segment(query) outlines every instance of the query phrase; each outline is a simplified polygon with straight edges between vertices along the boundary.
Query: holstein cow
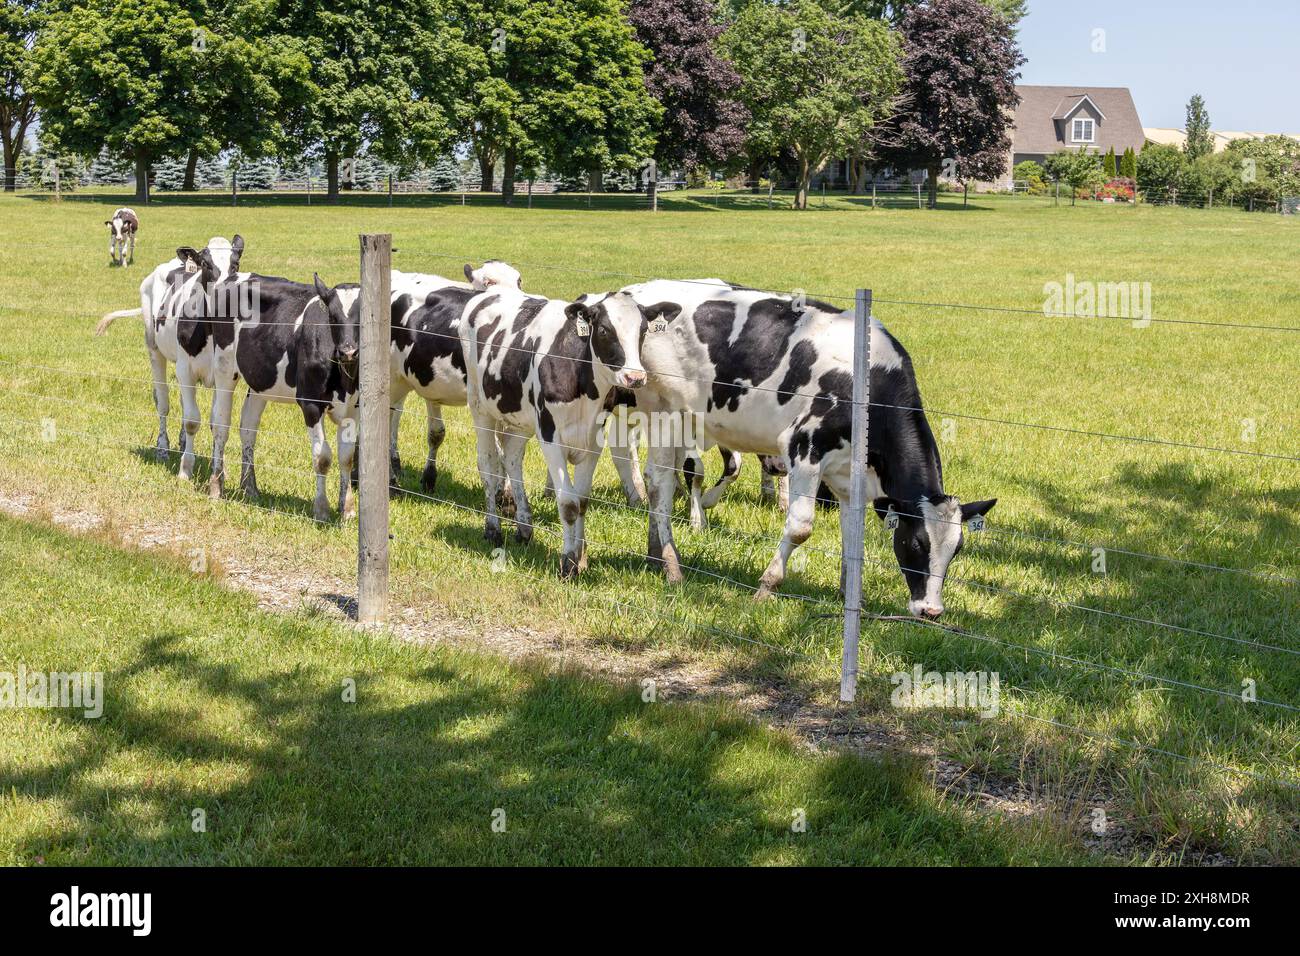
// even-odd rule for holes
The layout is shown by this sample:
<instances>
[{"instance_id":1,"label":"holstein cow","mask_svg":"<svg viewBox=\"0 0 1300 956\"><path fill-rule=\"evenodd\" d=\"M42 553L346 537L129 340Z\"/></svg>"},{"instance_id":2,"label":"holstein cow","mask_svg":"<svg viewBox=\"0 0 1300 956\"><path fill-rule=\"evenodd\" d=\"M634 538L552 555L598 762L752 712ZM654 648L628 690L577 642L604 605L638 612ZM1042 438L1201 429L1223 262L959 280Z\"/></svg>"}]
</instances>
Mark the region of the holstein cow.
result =
<instances>
[{"instance_id":1,"label":"holstein cow","mask_svg":"<svg viewBox=\"0 0 1300 956\"><path fill-rule=\"evenodd\" d=\"M393 475L399 474L398 432L404 401L413 392L425 400L428 413L427 441L428 455L420 483L426 492L434 491L437 477L437 452L445 436L442 407L467 405L466 366L459 329L468 305L479 293L490 290L522 290L519 271L499 260L489 260L476 270L469 264L464 265L465 283L433 275L393 271L391 280L392 406L390 461ZM644 502L644 491L635 447L628 447L617 430L612 431L608 444L629 502L639 506ZM499 508L512 498L507 484L502 484ZM547 488L551 489L551 477L548 473Z\"/></svg>"},{"instance_id":2,"label":"holstein cow","mask_svg":"<svg viewBox=\"0 0 1300 956\"><path fill-rule=\"evenodd\" d=\"M761 579L760 598L781 585L791 553L812 534L818 483L824 481L838 500L847 502L850 482L853 340L851 315L812 300L800 311L791 299L719 283L654 281L622 289L642 305L669 302L680 308L680 315L663 333L647 335L641 354L650 382L638 394L638 405L648 411L694 415L707 438L735 451L777 457L789 473L789 507L782 541ZM990 511L997 499L964 504L944 491L939 449L924 415L910 357L874 317L871 321L871 402L867 464L870 496L882 517L891 508L898 517L893 547L910 594L909 613L936 619L943 611L942 586L949 564L962 545L964 521ZM650 497L649 555L675 581L681 577L670 521L676 449L651 441L647 481ZM841 531L846 532L847 509L841 509Z\"/></svg>"},{"instance_id":3,"label":"holstein cow","mask_svg":"<svg viewBox=\"0 0 1300 956\"><path fill-rule=\"evenodd\" d=\"M111 264L122 266L133 262L135 240L139 225L138 215L130 208L123 207L117 209L110 220L105 220L105 225L109 227L109 250Z\"/></svg>"},{"instance_id":4,"label":"holstein cow","mask_svg":"<svg viewBox=\"0 0 1300 956\"><path fill-rule=\"evenodd\" d=\"M159 460L165 460L170 449L167 427L170 405L170 396L167 375L168 366L178 363L180 351L177 341L177 321L187 310L192 314L200 310L199 300L207 293L200 274L200 256L206 255L219 275L230 277L236 275L244 246L243 238L236 234L233 241L220 237L211 238L202 253L189 246L177 248L177 257L156 267L140 284L140 308L110 312L98 322L95 335L104 335L117 318L138 315L143 317L145 342L152 372L152 391L160 422L155 451ZM193 401L190 430L182 429L177 437L182 455L188 454L191 468L193 461L193 436L198 428L197 400L190 391ZM190 374L202 376L202 369L192 369ZM211 377L200 382L211 387Z\"/></svg>"},{"instance_id":5,"label":"holstein cow","mask_svg":"<svg viewBox=\"0 0 1300 956\"><path fill-rule=\"evenodd\" d=\"M468 368L468 397L477 432L479 466L485 489L486 512L485 536L496 545L503 539L495 503L503 465L514 495L518 540L527 541L532 535L531 512L523 482L524 448L529 437L536 434L555 488L564 533L560 572L565 578L577 575L587 565L584 520L595 467L600 455L607 399L615 387L636 390L647 380L639 357L649 321L673 319L679 307L673 304L638 305L629 294L593 295L571 303L503 291L484 294L470 303L459 330Z\"/></svg>"},{"instance_id":6,"label":"holstein cow","mask_svg":"<svg viewBox=\"0 0 1300 956\"><path fill-rule=\"evenodd\" d=\"M260 418L268 402L297 402L302 412L311 446L316 482L313 512L317 520L326 521L331 514L325 485L332 457L322 420L327 416L337 425L340 474L339 512L346 517L355 511L350 480L357 438L359 323L359 286L351 284L329 288L315 275L313 285L249 273L224 277L206 252L200 256L200 273L208 290L202 315L182 317L177 334L182 353L176 371L183 388L189 359L211 372L216 391L212 415L213 443L211 493L219 496L224 488L224 451L229 429L234 385L242 377L250 388L240 415L241 451L241 488L252 500L258 498L254 454Z\"/></svg>"},{"instance_id":7,"label":"holstein cow","mask_svg":"<svg viewBox=\"0 0 1300 956\"><path fill-rule=\"evenodd\" d=\"M522 286L519 272L505 263L492 259L476 270L468 263L464 268L467 283L434 275L393 271L391 278L391 337L392 375L390 399L392 406L390 459L394 485L401 466L398 450L399 425L406 397L413 392L425 401L427 411L427 458L421 481L424 491L433 492L437 477L437 453L446 433L441 407L466 405L466 371L459 333L459 323L469 300L479 293L494 287L519 290Z\"/></svg>"}]
</instances>

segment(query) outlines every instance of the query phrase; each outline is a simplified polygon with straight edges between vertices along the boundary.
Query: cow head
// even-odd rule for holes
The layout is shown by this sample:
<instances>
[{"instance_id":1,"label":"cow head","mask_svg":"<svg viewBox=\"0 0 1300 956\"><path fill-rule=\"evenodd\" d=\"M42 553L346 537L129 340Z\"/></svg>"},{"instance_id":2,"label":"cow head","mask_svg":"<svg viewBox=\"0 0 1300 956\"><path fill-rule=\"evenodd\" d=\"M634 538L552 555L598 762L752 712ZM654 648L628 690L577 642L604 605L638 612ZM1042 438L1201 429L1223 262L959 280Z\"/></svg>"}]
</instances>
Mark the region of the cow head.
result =
<instances>
[{"instance_id":1,"label":"cow head","mask_svg":"<svg viewBox=\"0 0 1300 956\"><path fill-rule=\"evenodd\" d=\"M898 517L893 539L894 551L910 593L908 611L914 616L937 620L943 612L942 588L950 562L962 548L964 524L972 518L987 514L998 500L992 499L963 504L956 497L943 495L907 503L887 496L875 499L874 508L883 521L891 511Z\"/></svg>"},{"instance_id":2,"label":"cow head","mask_svg":"<svg viewBox=\"0 0 1300 956\"><path fill-rule=\"evenodd\" d=\"M324 310L329 329L333 352L331 360L340 365L348 376L355 379L357 374L360 342L360 305L357 287L353 286L332 289L326 286L317 273L313 275L314 288Z\"/></svg>"},{"instance_id":3,"label":"cow head","mask_svg":"<svg viewBox=\"0 0 1300 956\"><path fill-rule=\"evenodd\" d=\"M464 275L477 291L487 291L490 287L499 285L508 288L522 290L521 274L510 265L499 260L489 260L476 270L467 262L464 267Z\"/></svg>"},{"instance_id":4,"label":"cow head","mask_svg":"<svg viewBox=\"0 0 1300 956\"><path fill-rule=\"evenodd\" d=\"M602 296L586 295L566 307L566 315L577 328L580 336L589 338L591 352L594 362L604 367L619 387L635 389L645 385L647 374L641 362L641 346L650 322L659 320L672 321L682 310L676 303L660 303L647 307L640 306L627 291Z\"/></svg>"}]
</instances>

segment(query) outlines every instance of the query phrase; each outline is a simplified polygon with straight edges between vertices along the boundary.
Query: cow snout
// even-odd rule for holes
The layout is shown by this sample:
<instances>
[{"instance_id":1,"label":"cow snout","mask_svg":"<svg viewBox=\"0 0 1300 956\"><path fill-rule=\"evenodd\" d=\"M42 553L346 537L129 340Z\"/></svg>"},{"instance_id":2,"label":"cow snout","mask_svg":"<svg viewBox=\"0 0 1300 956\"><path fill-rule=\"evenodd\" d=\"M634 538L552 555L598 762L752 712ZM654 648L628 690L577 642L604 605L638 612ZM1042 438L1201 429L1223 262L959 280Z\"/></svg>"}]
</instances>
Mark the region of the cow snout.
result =
<instances>
[{"instance_id":1,"label":"cow snout","mask_svg":"<svg viewBox=\"0 0 1300 956\"><path fill-rule=\"evenodd\" d=\"M909 604L909 611L913 616L927 620L938 620L944 612L944 608L920 601L911 601Z\"/></svg>"},{"instance_id":2,"label":"cow snout","mask_svg":"<svg viewBox=\"0 0 1300 956\"><path fill-rule=\"evenodd\" d=\"M623 387L635 389L641 387L646 383L647 377L646 372L638 370L625 370L620 371L618 378L618 384Z\"/></svg>"},{"instance_id":3,"label":"cow snout","mask_svg":"<svg viewBox=\"0 0 1300 956\"><path fill-rule=\"evenodd\" d=\"M359 349L354 346L349 347L344 347L340 349L340 353L343 359L347 361L352 361L356 359L358 354Z\"/></svg>"}]
</instances>

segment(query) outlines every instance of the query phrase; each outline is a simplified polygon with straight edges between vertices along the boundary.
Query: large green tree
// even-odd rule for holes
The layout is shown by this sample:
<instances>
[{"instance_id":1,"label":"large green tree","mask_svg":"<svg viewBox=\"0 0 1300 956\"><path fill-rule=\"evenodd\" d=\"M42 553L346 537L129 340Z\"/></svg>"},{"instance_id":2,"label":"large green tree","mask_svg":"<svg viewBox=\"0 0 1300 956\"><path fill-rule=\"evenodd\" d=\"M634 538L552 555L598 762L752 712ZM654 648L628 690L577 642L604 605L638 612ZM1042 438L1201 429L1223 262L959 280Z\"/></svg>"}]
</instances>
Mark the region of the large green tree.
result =
<instances>
[{"instance_id":1,"label":"large green tree","mask_svg":"<svg viewBox=\"0 0 1300 956\"><path fill-rule=\"evenodd\" d=\"M663 109L646 90L644 67L650 54L636 39L619 0L458 0L457 18L478 53L469 90L460 105L460 117L479 159L483 191L490 191L493 171L498 160L504 165L503 202L511 202L516 170L546 166L561 174L589 173L593 190L600 188L601 171L611 168L634 168L653 154L654 129Z\"/></svg>"},{"instance_id":2,"label":"large green tree","mask_svg":"<svg viewBox=\"0 0 1300 956\"><path fill-rule=\"evenodd\" d=\"M1197 93L1190 98L1186 110L1186 122L1184 150L1189 160L1194 161L1213 152L1213 139L1209 115L1202 97Z\"/></svg>"},{"instance_id":3,"label":"large green tree","mask_svg":"<svg viewBox=\"0 0 1300 956\"><path fill-rule=\"evenodd\" d=\"M324 158L330 200L338 199L340 162L366 152L393 161L432 162L455 140L455 105L468 85L474 54L464 41L463 22L451 17L443 0L350 0L345 5L329 0L268 0L275 23L273 31L301 48L310 62L312 92L303 123L294 136L301 153Z\"/></svg>"},{"instance_id":4,"label":"large green tree","mask_svg":"<svg viewBox=\"0 0 1300 956\"><path fill-rule=\"evenodd\" d=\"M744 9L722 37L723 50L743 77L739 96L752 115L747 151L753 161L788 151L795 159L797 181L796 208L806 209L810 177L831 158L858 149L873 139L879 123L893 112L903 79L899 46L893 33L882 22L855 15L835 18L812 0L799 0L783 7L755 2Z\"/></svg>"},{"instance_id":5,"label":"large green tree","mask_svg":"<svg viewBox=\"0 0 1300 956\"><path fill-rule=\"evenodd\" d=\"M45 3L41 0L6 0L4 8L0 12L0 144L3 148L4 191L13 191L16 166L28 130L36 117L36 103L32 92L25 80L31 49L41 23Z\"/></svg>"}]
</instances>

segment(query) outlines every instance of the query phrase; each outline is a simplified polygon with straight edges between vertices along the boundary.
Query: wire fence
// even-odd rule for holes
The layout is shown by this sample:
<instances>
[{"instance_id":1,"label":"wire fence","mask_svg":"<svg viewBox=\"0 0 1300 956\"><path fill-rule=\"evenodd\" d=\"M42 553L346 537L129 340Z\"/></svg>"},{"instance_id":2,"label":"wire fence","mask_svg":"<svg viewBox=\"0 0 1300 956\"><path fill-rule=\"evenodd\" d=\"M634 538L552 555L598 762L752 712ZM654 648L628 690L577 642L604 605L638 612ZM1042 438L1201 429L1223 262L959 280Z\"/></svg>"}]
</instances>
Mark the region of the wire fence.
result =
<instances>
[{"instance_id":1,"label":"wire fence","mask_svg":"<svg viewBox=\"0 0 1300 956\"><path fill-rule=\"evenodd\" d=\"M1200 695L1249 710L1259 706L1285 713L1300 712L1300 706L1288 700L1243 695L1241 691L1134 667L1085 658L1048 647L1006 640L998 636L930 621L869 614L883 624L895 621L942 632L945 641L970 642L994 646L1012 654L1040 656L1059 666L1091 672L1138 685L1154 685L1172 692ZM1057 612L1237 646L1289 657L1300 656L1300 647L1190 626L1152 616L1138 615L951 575L946 580L959 586L1041 604ZM1251 578L1284 589L1299 584L1299 579L1267 569L1234 567L1227 563L1200 561L1042 534L1024 529L987 522L979 534L1054 548L1095 552L1098 547L1144 561L1176 565L1190 572ZM1103 432L1044 422L1032 422L867 401L868 408L895 409L965 418L1010 429L1046 429L1066 435L1148 445L1206 455L1242 455L1285 462L1300 462L1300 454L1267 453L1147 436ZM1126 747L1300 792L1300 782L1282 774L1266 774L1040 716L1018 707L1007 712L1017 718L1043 723L1116 746ZM0 382L11 398L95 408L133 419L158 419L146 410L90 403L74 394L58 395ZM829 663L830 657L767 641L713 621L690 623L715 637L806 659L820 666ZM151 379L56 366L42 366L0 357L0 364L25 373L42 372L62 377L73 390L87 375L141 385L152 384ZM745 594L756 593L760 588L702 563L682 563L681 570L692 577ZM421 502L486 519L490 512L461 501L396 485L395 492ZM715 523L713 532L751 549L776 547L778 535L746 532ZM793 591L777 593L785 600L830 610L825 619L838 618L841 600ZM662 607L646 607L603 596L598 600L622 607L636 615L649 615L670 626L682 624L681 618L665 614ZM44 428L44 420L6 414L0 417L0 428L8 434ZM580 271L610 279L646 279L650 276L592 270L559 264L515 263L530 268ZM607 511L647 517L645 508L613 499L592 497L590 502ZM1034 311L954 303L898 302L939 309L994 310L1016 314ZM1300 331L1300 327L1189 322L1188 326L1223 325L1259 332ZM113 445L102 433L59 428L58 432L86 439L89 445ZM596 547L609 553L642 557L642 553L606 539L595 541ZM533 519L530 529L548 536L564 536L562 525ZM463 430L467 441L478 439L483 427L472 423L450 422L452 428ZM279 464L257 466L315 477L317 472ZM788 389L771 389L787 397L817 398L823 395ZM1017 688L1022 703L1034 699L1034 687ZM875 557L870 562L888 571L898 564ZM735 380L713 380L702 384L735 388ZM399 532L393 541L423 549L423 542L407 541ZM426 254L463 261L470 257L445 252ZM845 555L837 549L819 549L838 561ZM769 295L790 297L786 291L754 290ZM926 516L904 511L898 516L922 519ZM302 436L283 429L277 433L286 438ZM139 448L135 442L118 442L119 447ZM930 569L903 568L927 576ZM430 335L445 334L423 329L413 330ZM679 523L684 520L671 514L666 517ZM820 296L830 301L844 296ZM281 511L302 518L302 513Z\"/></svg>"}]
</instances>

